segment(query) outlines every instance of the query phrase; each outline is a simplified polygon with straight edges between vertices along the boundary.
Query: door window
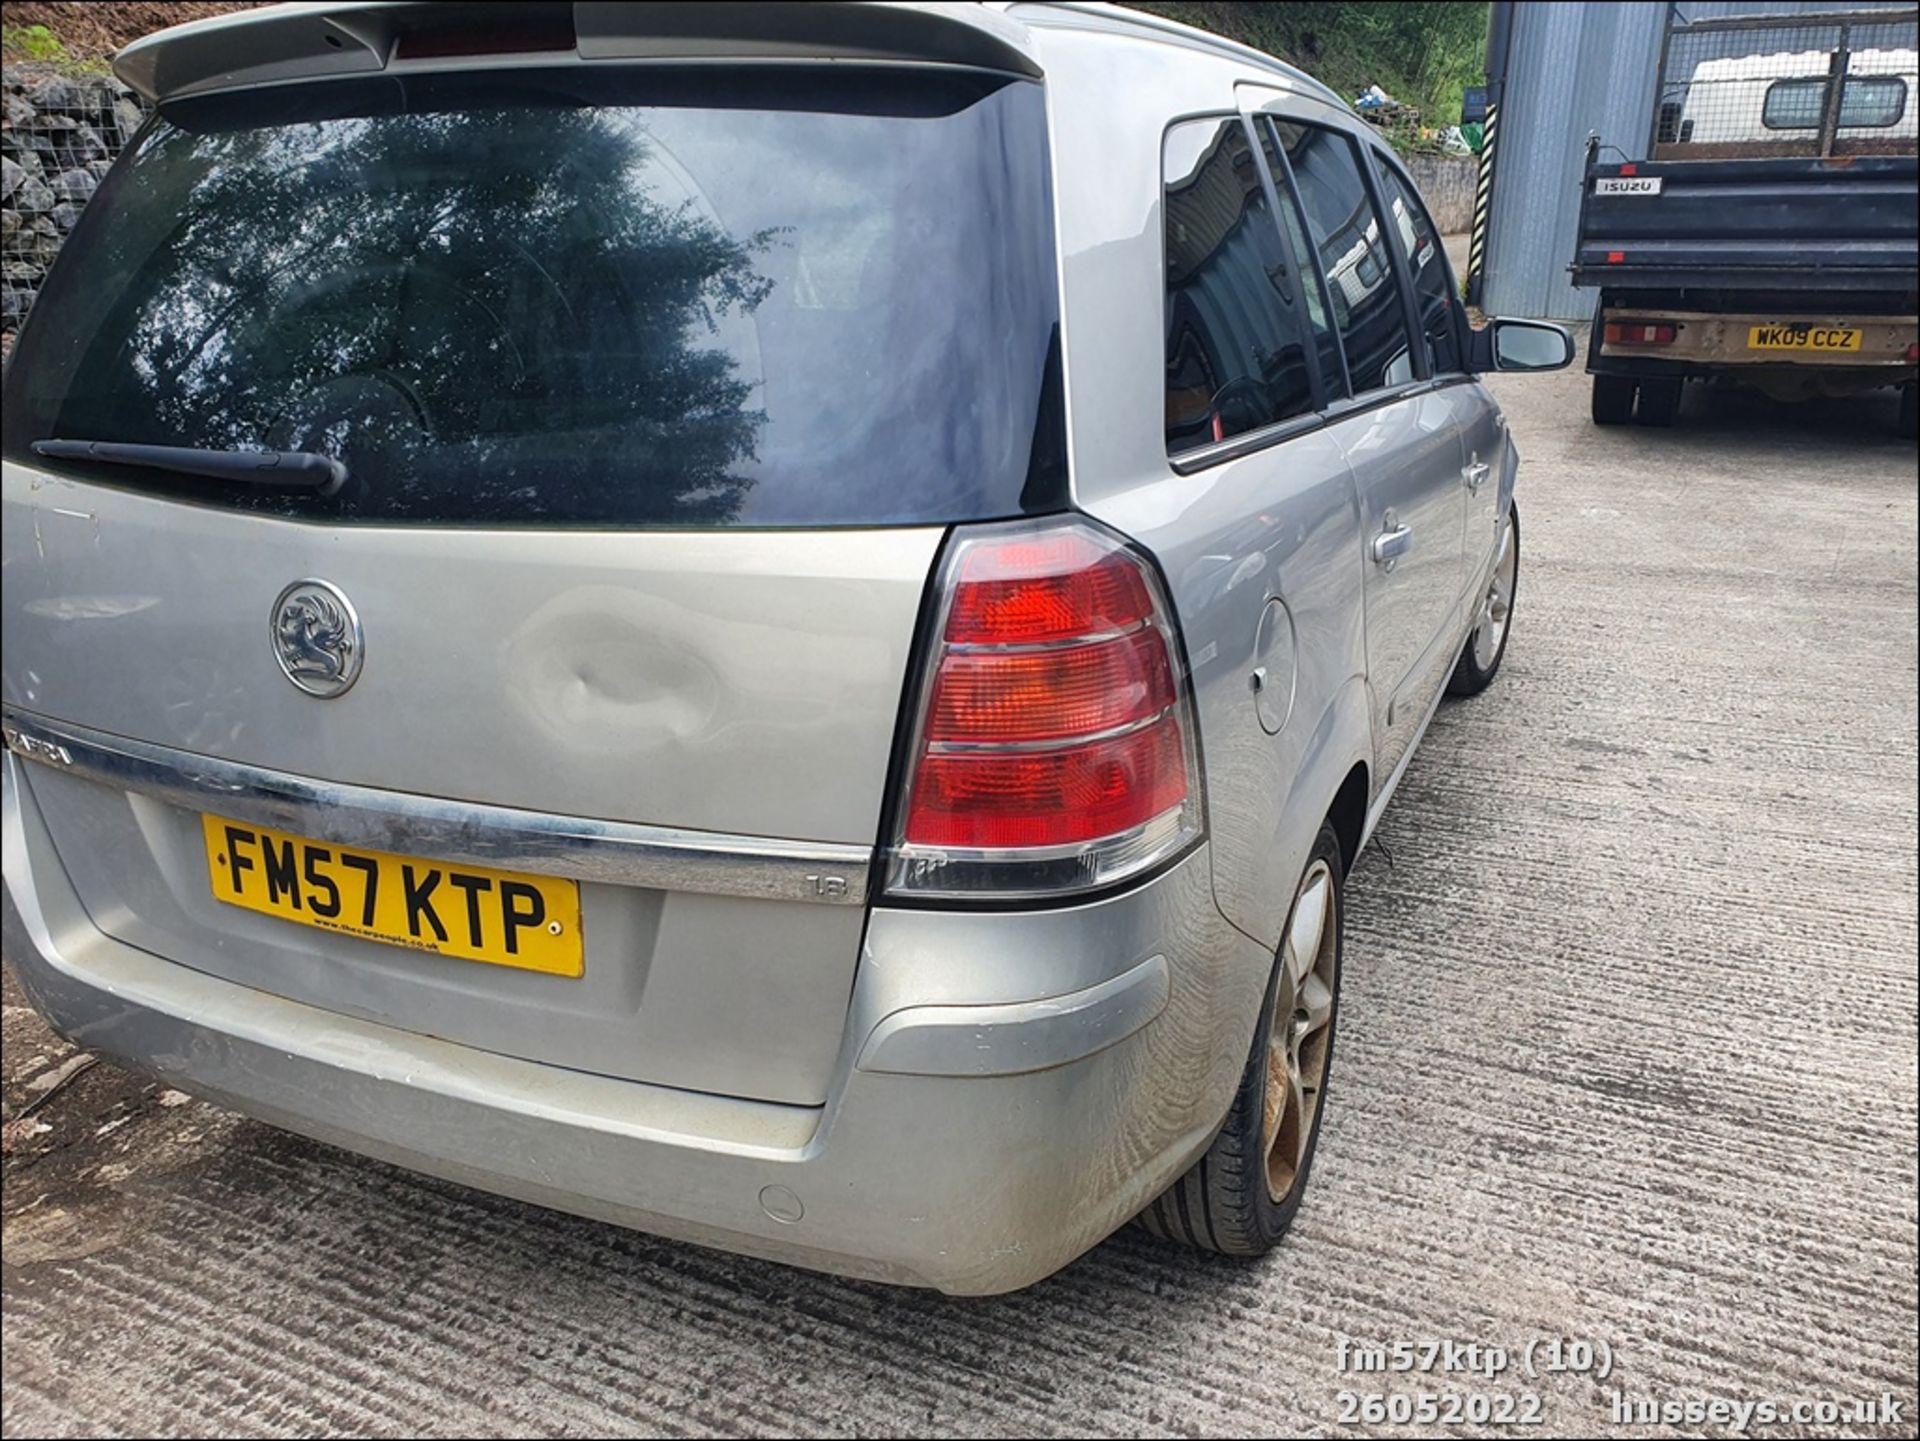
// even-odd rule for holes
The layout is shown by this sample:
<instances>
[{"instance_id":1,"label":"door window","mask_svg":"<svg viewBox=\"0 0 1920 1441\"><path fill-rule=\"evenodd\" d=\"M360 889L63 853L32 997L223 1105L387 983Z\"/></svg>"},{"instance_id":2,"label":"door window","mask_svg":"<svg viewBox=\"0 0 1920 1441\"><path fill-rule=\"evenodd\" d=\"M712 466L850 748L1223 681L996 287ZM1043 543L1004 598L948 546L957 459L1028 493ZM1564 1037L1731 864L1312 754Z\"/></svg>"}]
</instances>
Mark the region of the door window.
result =
<instances>
[{"instance_id":1,"label":"door window","mask_svg":"<svg viewBox=\"0 0 1920 1441\"><path fill-rule=\"evenodd\" d=\"M1333 130L1281 121L1275 128L1294 175L1310 237L1328 281L1335 322L1343 344L1354 394L1408 382L1414 377L1410 338L1384 232L1368 195L1353 141Z\"/></svg>"},{"instance_id":2,"label":"door window","mask_svg":"<svg viewBox=\"0 0 1920 1441\"><path fill-rule=\"evenodd\" d=\"M1295 191L1286 178L1286 168L1278 152L1271 125L1264 118L1256 124L1268 170L1274 178L1283 228L1292 256L1303 269L1302 290L1318 356L1324 386L1328 400L1344 398L1347 393L1344 363L1324 279L1313 267L1313 253Z\"/></svg>"},{"instance_id":3,"label":"door window","mask_svg":"<svg viewBox=\"0 0 1920 1441\"><path fill-rule=\"evenodd\" d=\"M1418 193L1392 166L1382 165L1378 167L1384 195L1411 272L1417 307L1428 350L1432 374L1462 372L1463 366L1455 320L1454 293L1449 267L1436 231Z\"/></svg>"},{"instance_id":4,"label":"door window","mask_svg":"<svg viewBox=\"0 0 1920 1441\"><path fill-rule=\"evenodd\" d=\"M1244 122L1237 116L1184 122L1169 128L1164 147L1166 400L1165 427L1168 454L1175 455L1310 412L1313 404L1306 289L1287 264Z\"/></svg>"}]
</instances>

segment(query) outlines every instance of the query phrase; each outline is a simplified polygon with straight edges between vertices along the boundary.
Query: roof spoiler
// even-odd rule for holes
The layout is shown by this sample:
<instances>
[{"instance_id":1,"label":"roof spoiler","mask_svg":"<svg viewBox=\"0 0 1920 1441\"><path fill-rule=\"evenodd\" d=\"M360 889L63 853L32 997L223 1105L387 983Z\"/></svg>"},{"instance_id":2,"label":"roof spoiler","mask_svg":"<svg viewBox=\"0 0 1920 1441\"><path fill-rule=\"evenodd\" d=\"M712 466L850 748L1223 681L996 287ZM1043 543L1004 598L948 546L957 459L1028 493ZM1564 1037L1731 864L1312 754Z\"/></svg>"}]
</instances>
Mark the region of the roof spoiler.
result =
<instances>
[{"instance_id":1,"label":"roof spoiler","mask_svg":"<svg viewBox=\"0 0 1920 1441\"><path fill-rule=\"evenodd\" d=\"M285 4L183 24L136 41L115 56L115 76L150 101L280 82L378 73L410 51L422 55L565 52L586 60L650 59L705 60L732 58L938 63L1038 76L1041 71L1024 43L1024 26L980 5L848 2L772 4L719 0L690 4L643 0L572 4L562 0L488 0L475 4L458 0L344 0L340 3Z\"/></svg>"}]
</instances>

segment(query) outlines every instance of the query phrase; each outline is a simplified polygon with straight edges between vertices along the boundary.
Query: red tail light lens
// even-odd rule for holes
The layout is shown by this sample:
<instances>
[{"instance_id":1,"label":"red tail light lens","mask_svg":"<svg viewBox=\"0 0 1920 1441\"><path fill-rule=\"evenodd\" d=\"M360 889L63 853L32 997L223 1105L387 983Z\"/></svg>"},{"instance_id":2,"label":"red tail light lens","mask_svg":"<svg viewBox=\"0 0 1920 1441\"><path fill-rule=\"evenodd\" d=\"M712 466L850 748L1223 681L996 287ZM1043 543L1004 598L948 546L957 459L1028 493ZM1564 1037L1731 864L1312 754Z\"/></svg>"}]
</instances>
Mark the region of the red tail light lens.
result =
<instances>
[{"instance_id":1,"label":"red tail light lens","mask_svg":"<svg viewBox=\"0 0 1920 1441\"><path fill-rule=\"evenodd\" d=\"M1169 610L1151 564L1087 521L1065 520L983 528L956 538L944 563L934 653L915 726L912 764L891 857L889 884L896 893L954 896L1045 896L1108 884L1152 866L1187 845L1201 831L1194 726L1180 678Z\"/></svg>"},{"instance_id":2,"label":"red tail light lens","mask_svg":"<svg viewBox=\"0 0 1920 1441\"><path fill-rule=\"evenodd\" d=\"M1165 645L1155 630L1145 626L1114 640L1032 652L948 651L940 660L935 677L926 730L927 741L988 743L1055 740L1095 734L1157 717L1174 705L1177 694Z\"/></svg>"},{"instance_id":3,"label":"red tail light lens","mask_svg":"<svg viewBox=\"0 0 1920 1441\"><path fill-rule=\"evenodd\" d=\"M1153 606L1138 564L1123 552L1104 551L1093 536L1074 530L1059 530L993 546L965 545L954 568L944 638L948 643L1002 646L1056 642L1128 629L1152 618Z\"/></svg>"},{"instance_id":4,"label":"red tail light lens","mask_svg":"<svg viewBox=\"0 0 1920 1441\"><path fill-rule=\"evenodd\" d=\"M1131 829L1182 803L1187 792L1183 747L1178 725L1168 718L1123 736L1045 751L926 755L916 777L907 836L908 843L942 847L998 848L1053 847L1091 841Z\"/></svg>"},{"instance_id":5,"label":"red tail light lens","mask_svg":"<svg viewBox=\"0 0 1920 1441\"><path fill-rule=\"evenodd\" d=\"M1647 346L1671 344L1676 339L1677 331L1675 325L1644 322L1607 322L1604 327L1604 341L1610 345L1624 345Z\"/></svg>"}]
</instances>

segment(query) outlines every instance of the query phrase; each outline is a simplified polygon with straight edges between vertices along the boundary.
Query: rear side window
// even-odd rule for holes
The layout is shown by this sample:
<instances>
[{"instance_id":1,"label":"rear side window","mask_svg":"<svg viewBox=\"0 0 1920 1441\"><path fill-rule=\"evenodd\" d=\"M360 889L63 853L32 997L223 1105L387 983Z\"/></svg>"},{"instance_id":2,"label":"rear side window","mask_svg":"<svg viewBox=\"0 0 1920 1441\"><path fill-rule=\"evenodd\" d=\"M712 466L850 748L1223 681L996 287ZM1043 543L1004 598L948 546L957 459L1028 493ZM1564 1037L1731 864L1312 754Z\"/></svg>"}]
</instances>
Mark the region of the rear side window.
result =
<instances>
[{"instance_id":1,"label":"rear side window","mask_svg":"<svg viewBox=\"0 0 1920 1441\"><path fill-rule=\"evenodd\" d=\"M1305 213L1309 235L1328 280L1335 320L1343 341L1353 392L1358 394L1411 380L1414 374L1405 317L1384 234L1362 180L1353 142L1341 134L1317 127L1281 121L1275 128L1291 165Z\"/></svg>"},{"instance_id":2,"label":"rear side window","mask_svg":"<svg viewBox=\"0 0 1920 1441\"><path fill-rule=\"evenodd\" d=\"M1453 284L1445 254L1426 209L1411 185L1390 165L1378 165L1382 188L1401 244L1407 257L1433 374L1463 371L1459 337L1456 329Z\"/></svg>"},{"instance_id":3,"label":"rear side window","mask_svg":"<svg viewBox=\"0 0 1920 1441\"><path fill-rule=\"evenodd\" d=\"M1310 412L1313 406L1304 288L1287 263L1243 121L1237 117L1181 122L1167 132L1164 154L1166 294L1166 437L1169 455L1181 453Z\"/></svg>"},{"instance_id":4,"label":"rear side window","mask_svg":"<svg viewBox=\"0 0 1920 1441\"><path fill-rule=\"evenodd\" d=\"M169 104L89 205L19 341L5 390L5 451L24 460L40 438L322 452L346 463L351 478L331 497L75 461L91 480L329 522L627 526L792 526L949 522L1053 509L1065 502L1054 254L1043 92L1032 82L931 72L681 71L572 67L326 82Z\"/></svg>"},{"instance_id":5,"label":"rear side window","mask_svg":"<svg viewBox=\"0 0 1920 1441\"><path fill-rule=\"evenodd\" d=\"M1295 193L1286 178L1286 168L1278 152L1271 123L1264 117L1256 122L1267 167L1275 181L1282 223L1290 253L1303 272L1302 289L1306 298L1306 310L1318 355L1323 386L1328 399L1341 399L1347 392L1339 339L1334 326L1331 302L1324 287L1324 282L1313 264L1313 252Z\"/></svg>"}]
</instances>

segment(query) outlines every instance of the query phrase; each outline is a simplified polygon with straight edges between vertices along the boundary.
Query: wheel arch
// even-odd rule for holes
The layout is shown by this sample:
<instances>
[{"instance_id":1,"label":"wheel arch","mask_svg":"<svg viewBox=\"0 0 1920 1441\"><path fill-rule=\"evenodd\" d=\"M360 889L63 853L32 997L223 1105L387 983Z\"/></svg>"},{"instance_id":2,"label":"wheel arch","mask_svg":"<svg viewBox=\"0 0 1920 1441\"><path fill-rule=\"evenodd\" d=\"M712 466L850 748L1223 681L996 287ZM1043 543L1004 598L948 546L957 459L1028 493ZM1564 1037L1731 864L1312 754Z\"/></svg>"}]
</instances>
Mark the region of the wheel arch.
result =
<instances>
[{"instance_id":1,"label":"wheel arch","mask_svg":"<svg viewBox=\"0 0 1920 1441\"><path fill-rule=\"evenodd\" d=\"M1369 799L1370 772L1366 760L1357 760L1352 766L1336 792L1327 812L1326 822L1331 825L1339 842L1343 875L1350 874L1362 846Z\"/></svg>"},{"instance_id":2,"label":"wheel arch","mask_svg":"<svg viewBox=\"0 0 1920 1441\"><path fill-rule=\"evenodd\" d=\"M1520 459L1518 449L1509 429L1505 433L1498 499L1498 513L1502 518L1515 503Z\"/></svg>"},{"instance_id":3,"label":"wheel arch","mask_svg":"<svg viewBox=\"0 0 1920 1441\"><path fill-rule=\"evenodd\" d=\"M1321 825L1332 823L1340 842L1344 870L1358 856L1372 784L1372 730L1367 685L1362 675L1352 675L1334 693L1315 720L1267 840L1271 861L1256 927L1248 933L1269 948L1277 948L1295 887Z\"/></svg>"}]
</instances>

